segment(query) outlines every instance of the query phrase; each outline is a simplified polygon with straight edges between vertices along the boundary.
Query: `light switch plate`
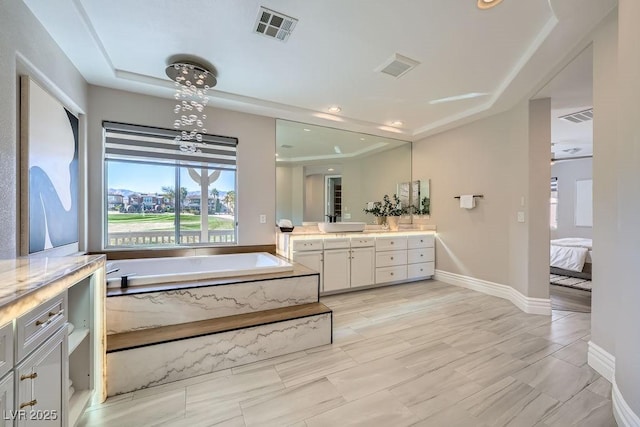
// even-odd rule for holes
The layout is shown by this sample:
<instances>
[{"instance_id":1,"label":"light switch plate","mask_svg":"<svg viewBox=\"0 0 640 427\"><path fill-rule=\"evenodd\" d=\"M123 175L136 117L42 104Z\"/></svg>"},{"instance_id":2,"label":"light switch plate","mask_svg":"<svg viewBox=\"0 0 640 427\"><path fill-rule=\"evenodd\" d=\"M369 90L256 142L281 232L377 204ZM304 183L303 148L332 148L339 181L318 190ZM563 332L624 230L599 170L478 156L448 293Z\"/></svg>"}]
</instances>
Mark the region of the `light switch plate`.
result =
<instances>
[{"instance_id":1,"label":"light switch plate","mask_svg":"<svg viewBox=\"0 0 640 427\"><path fill-rule=\"evenodd\" d=\"M521 211L518 211L517 216L517 221L521 223L524 223L525 221L525 212Z\"/></svg>"},{"instance_id":2,"label":"light switch plate","mask_svg":"<svg viewBox=\"0 0 640 427\"><path fill-rule=\"evenodd\" d=\"M266 224L266 216L265 214L261 214L259 217L259 220L261 224Z\"/></svg>"}]
</instances>

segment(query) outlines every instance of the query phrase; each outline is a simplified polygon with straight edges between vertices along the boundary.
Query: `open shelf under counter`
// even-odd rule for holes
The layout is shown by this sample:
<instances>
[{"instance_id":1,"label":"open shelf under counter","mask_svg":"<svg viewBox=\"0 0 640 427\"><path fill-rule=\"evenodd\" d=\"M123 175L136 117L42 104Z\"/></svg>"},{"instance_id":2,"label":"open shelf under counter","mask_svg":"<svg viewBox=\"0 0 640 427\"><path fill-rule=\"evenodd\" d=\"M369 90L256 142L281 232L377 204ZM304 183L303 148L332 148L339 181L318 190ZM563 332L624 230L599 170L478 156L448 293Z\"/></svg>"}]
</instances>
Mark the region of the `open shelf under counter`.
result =
<instances>
[{"instance_id":1,"label":"open shelf under counter","mask_svg":"<svg viewBox=\"0 0 640 427\"><path fill-rule=\"evenodd\" d=\"M90 332L89 328L76 328L68 337L68 350L69 354L73 353L83 340L88 336Z\"/></svg>"},{"instance_id":2,"label":"open shelf under counter","mask_svg":"<svg viewBox=\"0 0 640 427\"><path fill-rule=\"evenodd\" d=\"M76 390L69 400L68 417L68 426L74 426L82 415L84 411L88 406L93 393L92 390L84 389L86 390Z\"/></svg>"}]
</instances>

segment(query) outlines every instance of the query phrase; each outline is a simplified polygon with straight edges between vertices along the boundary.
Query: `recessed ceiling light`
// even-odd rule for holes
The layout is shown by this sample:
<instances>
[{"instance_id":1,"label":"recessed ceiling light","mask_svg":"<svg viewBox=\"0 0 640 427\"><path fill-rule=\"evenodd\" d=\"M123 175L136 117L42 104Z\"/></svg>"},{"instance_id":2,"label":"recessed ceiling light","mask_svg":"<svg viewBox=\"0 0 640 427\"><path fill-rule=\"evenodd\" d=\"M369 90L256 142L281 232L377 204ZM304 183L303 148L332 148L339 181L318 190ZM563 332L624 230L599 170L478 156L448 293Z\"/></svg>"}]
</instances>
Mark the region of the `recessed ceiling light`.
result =
<instances>
[{"instance_id":1,"label":"recessed ceiling light","mask_svg":"<svg viewBox=\"0 0 640 427\"><path fill-rule=\"evenodd\" d=\"M332 172L336 169L332 168L328 168L329 173L330 172Z\"/></svg>"},{"instance_id":2,"label":"recessed ceiling light","mask_svg":"<svg viewBox=\"0 0 640 427\"><path fill-rule=\"evenodd\" d=\"M478 0L477 6L481 9L489 9L493 7L502 2L502 0Z\"/></svg>"},{"instance_id":3,"label":"recessed ceiling light","mask_svg":"<svg viewBox=\"0 0 640 427\"><path fill-rule=\"evenodd\" d=\"M363 138L360 138L361 141L365 141L365 138L361 137Z\"/></svg>"},{"instance_id":4,"label":"recessed ceiling light","mask_svg":"<svg viewBox=\"0 0 640 427\"><path fill-rule=\"evenodd\" d=\"M310 132L310 129L304 128L303 130L306 132Z\"/></svg>"},{"instance_id":5,"label":"recessed ceiling light","mask_svg":"<svg viewBox=\"0 0 640 427\"><path fill-rule=\"evenodd\" d=\"M337 106L333 106L328 108L328 111L333 113L337 113L341 111L341 107Z\"/></svg>"},{"instance_id":6,"label":"recessed ceiling light","mask_svg":"<svg viewBox=\"0 0 640 427\"><path fill-rule=\"evenodd\" d=\"M341 149L340 147L336 145L335 147L334 145L334 152L337 154L342 154Z\"/></svg>"},{"instance_id":7,"label":"recessed ceiling light","mask_svg":"<svg viewBox=\"0 0 640 427\"><path fill-rule=\"evenodd\" d=\"M404 123L401 121L397 120L390 123L392 124L390 125L395 126L402 126Z\"/></svg>"}]
</instances>

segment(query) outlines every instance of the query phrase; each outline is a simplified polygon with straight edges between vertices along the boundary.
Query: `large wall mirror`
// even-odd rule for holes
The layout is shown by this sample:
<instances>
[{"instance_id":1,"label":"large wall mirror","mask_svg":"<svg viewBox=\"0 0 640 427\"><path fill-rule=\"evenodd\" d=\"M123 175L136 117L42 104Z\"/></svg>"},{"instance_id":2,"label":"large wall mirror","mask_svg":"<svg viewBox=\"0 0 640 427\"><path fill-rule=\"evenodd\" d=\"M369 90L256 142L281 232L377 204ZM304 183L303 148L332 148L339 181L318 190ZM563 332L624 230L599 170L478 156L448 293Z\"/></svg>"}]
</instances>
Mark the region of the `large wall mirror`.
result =
<instances>
[{"instance_id":1,"label":"large wall mirror","mask_svg":"<svg viewBox=\"0 0 640 427\"><path fill-rule=\"evenodd\" d=\"M362 212L369 201L380 201L385 194L391 195L398 192L398 183L411 182L411 142L277 119L276 128L276 219L291 219L294 225L300 225L304 222L325 222L331 215L338 221L359 221L372 223L373 217Z\"/></svg>"}]
</instances>

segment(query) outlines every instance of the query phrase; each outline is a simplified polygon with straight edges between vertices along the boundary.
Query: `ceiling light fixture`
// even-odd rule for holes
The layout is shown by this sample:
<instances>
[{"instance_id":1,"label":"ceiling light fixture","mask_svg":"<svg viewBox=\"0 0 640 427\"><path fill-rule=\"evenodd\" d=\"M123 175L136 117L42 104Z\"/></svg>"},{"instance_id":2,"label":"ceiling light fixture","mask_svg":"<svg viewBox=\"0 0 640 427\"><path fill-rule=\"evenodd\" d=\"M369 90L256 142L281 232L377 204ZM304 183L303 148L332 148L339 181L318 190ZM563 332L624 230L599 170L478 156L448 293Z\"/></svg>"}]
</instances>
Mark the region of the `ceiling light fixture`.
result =
<instances>
[{"instance_id":1,"label":"ceiling light fixture","mask_svg":"<svg viewBox=\"0 0 640 427\"><path fill-rule=\"evenodd\" d=\"M392 124L390 125L395 126L402 126L404 123L401 121L397 120L390 123Z\"/></svg>"},{"instance_id":2,"label":"ceiling light fixture","mask_svg":"<svg viewBox=\"0 0 640 427\"><path fill-rule=\"evenodd\" d=\"M332 172L336 169L332 168L329 168L327 170L330 172Z\"/></svg>"},{"instance_id":3,"label":"ceiling light fixture","mask_svg":"<svg viewBox=\"0 0 640 427\"><path fill-rule=\"evenodd\" d=\"M360 138L361 141L365 141L365 138L361 137L363 138Z\"/></svg>"},{"instance_id":4,"label":"ceiling light fixture","mask_svg":"<svg viewBox=\"0 0 640 427\"><path fill-rule=\"evenodd\" d=\"M175 142L180 144L180 150L187 152L198 152L197 143L202 143L202 135L207 132L204 123L207 117L204 110L208 102L207 90L216 85L217 81L213 73L200 64L187 61L182 61L169 64L165 70L167 76L175 82L176 89L175 98L178 102L174 109L174 113L180 116L174 122L174 128L181 132L175 137Z\"/></svg>"},{"instance_id":5,"label":"ceiling light fixture","mask_svg":"<svg viewBox=\"0 0 640 427\"><path fill-rule=\"evenodd\" d=\"M328 108L328 111L332 113L337 113L341 111L341 107L337 106L333 106Z\"/></svg>"},{"instance_id":6,"label":"ceiling light fixture","mask_svg":"<svg viewBox=\"0 0 640 427\"><path fill-rule=\"evenodd\" d=\"M489 9L497 5L503 1L501 0L478 0L477 7L483 10Z\"/></svg>"},{"instance_id":7,"label":"ceiling light fixture","mask_svg":"<svg viewBox=\"0 0 640 427\"><path fill-rule=\"evenodd\" d=\"M306 132L310 132L310 129L304 128L303 130Z\"/></svg>"},{"instance_id":8,"label":"ceiling light fixture","mask_svg":"<svg viewBox=\"0 0 640 427\"><path fill-rule=\"evenodd\" d=\"M336 145L335 147L334 145L334 152L337 154L342 154L341 148L340 147Z\"/></svg>"}]
</instances>

